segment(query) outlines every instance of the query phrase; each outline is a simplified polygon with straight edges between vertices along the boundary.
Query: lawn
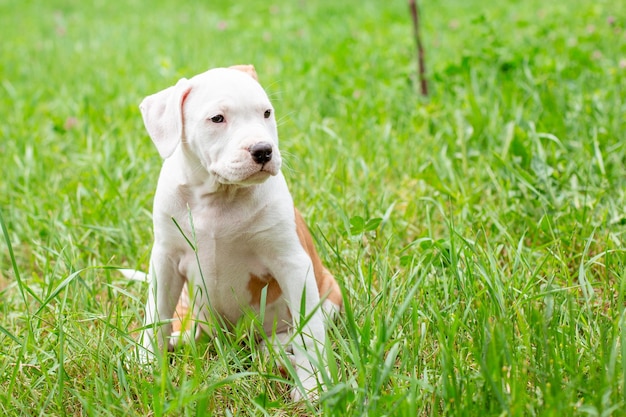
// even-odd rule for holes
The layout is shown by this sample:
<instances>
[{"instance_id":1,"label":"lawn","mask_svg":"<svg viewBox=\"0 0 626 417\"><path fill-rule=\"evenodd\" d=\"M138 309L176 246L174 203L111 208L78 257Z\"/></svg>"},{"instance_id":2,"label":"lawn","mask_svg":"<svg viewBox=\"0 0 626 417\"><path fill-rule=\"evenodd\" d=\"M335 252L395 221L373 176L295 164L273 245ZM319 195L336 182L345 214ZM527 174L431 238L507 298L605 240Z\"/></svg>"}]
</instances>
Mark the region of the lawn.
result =
<instances>
[{"instance_id":1,"label":"lawn","mask_svg":"<svg viewBox=\"0 0 626 417\"><path fill-rule=\"evenodd\" d=\"M406 1L330 0L267 3L244 0L235 2L55 0L0 0L0 225L0 415L160 415L533 416L626 416L626 2L613 0L523 1L444 0L420 3L430 96L419 95L415 45ZM322 257L344 290L346 308L329 333L329 370L321 375L328 388L317 405L290 403L291 375L282 376L272 360L255 349L254 320L243 320L234 330L180 349L152 369L143 368L132 358L147 286L124 280L116 267L146 269L151 245L151 204L161 161L144 129L137 105L142 98L208 68L252 62L276 107L286 176L296 203L311 227Z\"/></svg>"}]
</instances>

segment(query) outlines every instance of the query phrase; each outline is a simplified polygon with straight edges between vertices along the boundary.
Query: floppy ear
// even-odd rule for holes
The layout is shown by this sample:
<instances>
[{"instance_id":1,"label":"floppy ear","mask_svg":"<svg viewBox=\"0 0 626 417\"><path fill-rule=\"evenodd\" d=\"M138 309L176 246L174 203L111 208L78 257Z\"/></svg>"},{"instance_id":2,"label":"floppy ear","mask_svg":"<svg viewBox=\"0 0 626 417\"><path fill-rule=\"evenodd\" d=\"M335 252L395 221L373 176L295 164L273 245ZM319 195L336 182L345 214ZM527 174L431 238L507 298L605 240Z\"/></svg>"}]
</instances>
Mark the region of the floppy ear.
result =
<instances>
[{"instance_id":1,"label":"floppy ear","mask_svg":"<svg viewBox=\"0 0 626 417\"><path fill-rule=\"evenodd\" d=\"M155 94L146 97L139 106L143 119L146 128L161 157L165 159L171 155L182 138L183 134L183 104L185 99L191 90L191 85L187 79L183 78L175 85Z\"/></svg>"},{"instance_id":2,"label":"floppy ear","mask_svg":"<svg viewBox=\"0 0 626 417\"><path fill-rule=\"evenodd\" d=\"M254 79L258 82L259 80L257 74L253 65L235 65L228 68L238 70L248 74Z\"/></svg>"}]
</instances>

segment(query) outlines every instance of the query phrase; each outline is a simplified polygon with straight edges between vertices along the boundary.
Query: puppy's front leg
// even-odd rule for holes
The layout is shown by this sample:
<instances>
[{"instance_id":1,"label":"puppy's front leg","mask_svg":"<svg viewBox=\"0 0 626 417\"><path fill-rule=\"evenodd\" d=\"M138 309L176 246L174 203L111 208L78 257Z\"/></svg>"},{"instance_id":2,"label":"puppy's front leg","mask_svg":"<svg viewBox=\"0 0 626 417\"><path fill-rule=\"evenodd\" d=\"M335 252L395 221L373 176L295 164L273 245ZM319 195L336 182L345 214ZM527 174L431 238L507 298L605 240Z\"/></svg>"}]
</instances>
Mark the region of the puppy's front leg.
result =
<instances>
[{"instance_id":1,"label":"puppy's front leg","mask_svg":"<svg viewBox=\"0 0 626 417\"><path fill-rule=\"evenodd\" d=\"M302 255L284 264L292 266L281 276L286 277L285 281L279 283L288 302L293 321L294 330L300 332L293 337L293 350L297 374L304 390L295 387L291 394L293 400L297 401L306 396L312 399L316 398L317 380L314 367L309 358L324 357L324 355L317 355L323 351L325 344L325 328L323 320L323 313L320 307L320 299L312 264L310 258L303 251ZM300 310L302 305L305 311Z\"/></svg>"},{"instance_id":2,"label":"puppy's front leg","mask_svg":"<svg viewBox=\"0 0 626 417\"><path fill-rule=\"evenodd\" d=\"M142 362L148 362L154 358L154 354L157 350L164 349L168 346L168 340L172 330L172 324L168 321L172 318L185 281L179 272L176 264L167 253L155 244L151 255L149 276L150 280L148 299L145 310L144 327L140 339L143 348L139 353L139 357Z\"/></svg>"}]
</instances>

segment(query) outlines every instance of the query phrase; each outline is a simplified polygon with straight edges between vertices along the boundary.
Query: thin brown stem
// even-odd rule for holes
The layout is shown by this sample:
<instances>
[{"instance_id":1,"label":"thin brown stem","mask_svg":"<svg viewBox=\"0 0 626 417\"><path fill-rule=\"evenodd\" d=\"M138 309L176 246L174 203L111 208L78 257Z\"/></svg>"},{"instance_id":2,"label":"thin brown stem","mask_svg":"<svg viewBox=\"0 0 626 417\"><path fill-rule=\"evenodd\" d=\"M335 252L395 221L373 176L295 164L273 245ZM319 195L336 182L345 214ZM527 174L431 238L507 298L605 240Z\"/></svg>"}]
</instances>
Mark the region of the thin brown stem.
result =
<instances>
[{"instance_id":1,"label":"thin brown stem","mask_svg":"<svg viewBox=\"0 0 626 417\"><path fill-rule=\"evenodd\" d=\"M424 50L420 34L419 25L420 21L419 16L419 11L416 0L409 0L410 10L413 22L413 30L416 41L417 51L418 73L420 85L420 91L423 96L428 96L428 85L426 77L424 54Z\"/></svg>"}]
</instances>

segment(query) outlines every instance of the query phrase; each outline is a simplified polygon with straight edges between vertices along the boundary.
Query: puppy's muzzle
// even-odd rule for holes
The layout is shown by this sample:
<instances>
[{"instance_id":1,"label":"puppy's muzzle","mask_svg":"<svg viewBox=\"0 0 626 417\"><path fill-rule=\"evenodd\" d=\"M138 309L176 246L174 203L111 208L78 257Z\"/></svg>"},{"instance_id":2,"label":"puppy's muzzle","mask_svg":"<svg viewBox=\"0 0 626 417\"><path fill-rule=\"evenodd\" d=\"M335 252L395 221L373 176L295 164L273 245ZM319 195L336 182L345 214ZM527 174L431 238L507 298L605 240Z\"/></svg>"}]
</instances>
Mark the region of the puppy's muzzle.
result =
<instances>
[{"instance_id":1,"label":"puppy's muzzle","mask_svg":"<svg viewBox=\"0 0 626 417\"><path fill-rule=\"evenodd\" d=\"M254 162L263 165L269 162L272 158L272 144L265 142L260 142L254 145L253 145L248 149Z\"/></svg>"}]
</instances>

